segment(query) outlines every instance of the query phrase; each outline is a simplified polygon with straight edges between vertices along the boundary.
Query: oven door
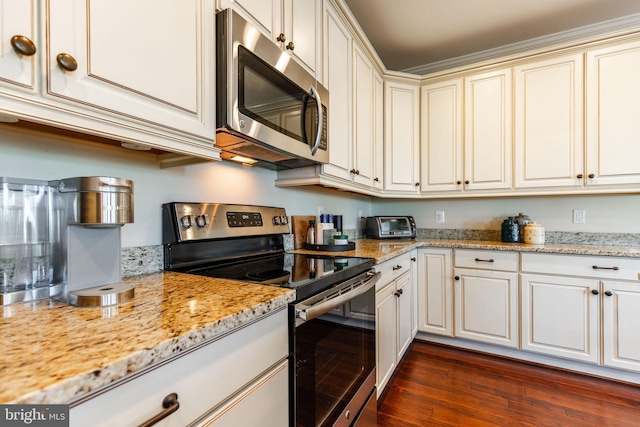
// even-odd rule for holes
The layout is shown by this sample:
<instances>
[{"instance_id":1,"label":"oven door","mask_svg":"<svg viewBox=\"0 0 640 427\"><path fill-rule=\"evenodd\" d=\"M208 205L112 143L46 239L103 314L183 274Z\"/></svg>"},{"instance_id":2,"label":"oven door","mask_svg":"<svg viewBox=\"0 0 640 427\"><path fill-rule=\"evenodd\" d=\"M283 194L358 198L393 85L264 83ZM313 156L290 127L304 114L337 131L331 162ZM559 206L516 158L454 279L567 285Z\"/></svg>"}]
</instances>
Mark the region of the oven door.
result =
<instances>
[{"instance_id":1,"label":"oven door","mask_svg":"<svg viewBox=\"0 0 640 427\"><path fill-rule=\"evenodd\" d=\"M380 273L367 272L310 298L292 305L290 314L293 319L291 378L292 383L291 426L350 426L357 420L372 419L360 416L372 396L375 401L375 285L380 277ZM375 416L371 425L375 426ZM358 422L359 427L366 424Z\"/></svg>"}]
</instances>

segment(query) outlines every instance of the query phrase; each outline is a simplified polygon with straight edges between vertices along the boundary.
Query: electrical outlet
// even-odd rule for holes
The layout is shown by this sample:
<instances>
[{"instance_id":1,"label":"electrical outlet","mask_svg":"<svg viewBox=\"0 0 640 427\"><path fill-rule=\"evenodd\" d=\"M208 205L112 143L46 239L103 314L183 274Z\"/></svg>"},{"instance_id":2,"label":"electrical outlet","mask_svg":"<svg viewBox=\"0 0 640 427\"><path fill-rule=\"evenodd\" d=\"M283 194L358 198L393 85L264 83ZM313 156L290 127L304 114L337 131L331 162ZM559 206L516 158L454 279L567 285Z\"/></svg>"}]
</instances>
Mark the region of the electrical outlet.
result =
<instances>
[{"instance_id":1,"label":"electrical outlet","mask_svg":"<svg viewBox=\"0 0 640 427\"><path fill-rule=\"evenodd\" d=\"M435 219L436 223L445 223L445 215L444 211L435 211Z\"/></svg>"},{"instance_id":2,"label":"electrical outlet","mask_svg":"<svg viewBox=\"0 0 640 427\"><path fill-rule=\"evenodd\" d=\"M576 224L585 224L586 222L586 211L583 209L574 209L573 212L573 223Z\"/></svg>"}]
</instances>

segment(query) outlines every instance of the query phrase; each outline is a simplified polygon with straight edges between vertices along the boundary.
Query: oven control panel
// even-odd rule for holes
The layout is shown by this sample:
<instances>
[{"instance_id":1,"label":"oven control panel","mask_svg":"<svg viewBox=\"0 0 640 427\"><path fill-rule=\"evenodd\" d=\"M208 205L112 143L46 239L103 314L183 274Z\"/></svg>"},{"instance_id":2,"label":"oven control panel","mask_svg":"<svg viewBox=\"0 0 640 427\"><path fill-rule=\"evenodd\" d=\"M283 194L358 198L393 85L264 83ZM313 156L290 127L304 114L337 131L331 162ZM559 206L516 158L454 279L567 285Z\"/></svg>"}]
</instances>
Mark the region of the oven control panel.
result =
<instances>
[{"instance_id":1,"label":"oven control panel","mask_svg":"<svg viewBox=\"0 0 640 427\"><path fill-rule=\"evenodd\" d=\"M284 208L260 206L205 203L179 203L175 202L163 205L163 227L171 227L178 236L178 241L183 241L250 236L276 234L290 234L289 221Z\"/></svg>"}]
</instances>

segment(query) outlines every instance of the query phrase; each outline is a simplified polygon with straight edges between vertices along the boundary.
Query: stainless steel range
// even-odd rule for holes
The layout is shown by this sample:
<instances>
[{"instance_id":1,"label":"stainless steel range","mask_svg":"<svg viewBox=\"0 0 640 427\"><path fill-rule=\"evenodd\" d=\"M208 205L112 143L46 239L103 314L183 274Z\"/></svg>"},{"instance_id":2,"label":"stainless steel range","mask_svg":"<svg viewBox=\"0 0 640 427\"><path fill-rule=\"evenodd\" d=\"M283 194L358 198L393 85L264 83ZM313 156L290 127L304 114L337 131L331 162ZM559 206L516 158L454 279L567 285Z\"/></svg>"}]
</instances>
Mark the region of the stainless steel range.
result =
<instances>
[{"instance_id":1,"label":"stainless steel range","mask_svg":"<svg viewBox=\"0 0 640 427\"><path fill-rule=\"evenodd\" d=\"M295 300L289 307L290 426L376 426L375 360L375 285L381 275L371 270L375 260L366 258L287 253L284 249L284 235L289 233L288 216L283 208L259 206L173 202L163 205L163 239L166 270L219 278L233 279L289 288L296 292Z\"/></svg>"}]
</instances>

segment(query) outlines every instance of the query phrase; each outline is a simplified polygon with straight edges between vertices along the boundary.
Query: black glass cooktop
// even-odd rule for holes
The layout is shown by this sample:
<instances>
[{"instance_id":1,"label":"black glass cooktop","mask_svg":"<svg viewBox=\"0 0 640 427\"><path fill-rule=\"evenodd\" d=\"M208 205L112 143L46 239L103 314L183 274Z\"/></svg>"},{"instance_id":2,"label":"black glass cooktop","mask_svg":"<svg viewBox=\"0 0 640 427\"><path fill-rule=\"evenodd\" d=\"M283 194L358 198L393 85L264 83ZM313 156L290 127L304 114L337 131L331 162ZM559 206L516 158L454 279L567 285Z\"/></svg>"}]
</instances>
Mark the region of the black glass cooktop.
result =
<instances>
[{"instance_id":1,"label":"black glass cooktop","mask_svg":"<svg viewBox=\"0 0 640 427\"><path fill-rule=\"evenodd\" d=\"M205 276L246 281L289 288L296 290L296 299L301 299L325 289L370 269L374 264L374 260L369 258L309 255L305 254L279 253L278 254L233 261L191 269L184 272Z\"/></svg>"}]
</instances>

